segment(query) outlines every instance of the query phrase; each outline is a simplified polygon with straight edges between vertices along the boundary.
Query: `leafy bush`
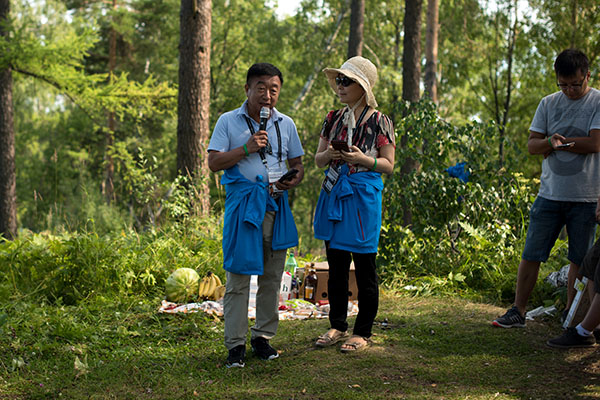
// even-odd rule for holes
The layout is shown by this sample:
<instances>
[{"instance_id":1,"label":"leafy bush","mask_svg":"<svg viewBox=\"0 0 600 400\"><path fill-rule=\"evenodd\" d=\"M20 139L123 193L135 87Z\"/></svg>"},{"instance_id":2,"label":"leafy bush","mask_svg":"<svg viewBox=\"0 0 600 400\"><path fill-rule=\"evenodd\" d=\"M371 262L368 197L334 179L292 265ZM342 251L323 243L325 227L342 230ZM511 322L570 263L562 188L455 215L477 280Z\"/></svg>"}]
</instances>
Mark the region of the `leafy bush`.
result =
<instances>
[{"instance_id":1,"label":"leafy bush","mask_svg":"<svg viewBox=\"0 0 600 400\"><path fill-rule=\"evenodd\" d=\"M32 299L38 298L42 301L63 304L77 304L87 297L99 294L163 294L165 279L177 268L186 267L195 269L201 276L212 270L223 278L221 244L221 224L218 218L211 217L206 219L190 218L159 231L151 230L141 234L131 231L102 236L89 232L56 235L22 232L17 240L0 242L0 301L16 300L28 297Z\"/></svg>"},{"instance_id":2,"label":"leafy bush","mask_svg":"<svg viewBox=\"0 0 600 400\"><path fill-rule=\"evenodd\" d=\"M407 137L406 145L397 149L397 165L401 166L409 157L421 167L407 174L397 172L386 180L380 256L383 281L394 286L407 286L419 293L443 290L490 296L497 300L512 300L516 272L524 242L528 220L528 211L537 193L537 181L524 178L520 173L499 167L494 161L497 157L495 130L493 126L475 123L458 127L441 120L431 102L420 102L409 113L401 109L406 117L397 124L398 135ZM470 176L467 183L451 176L444 170L458 162L465 162ZM412 213L412 223L409 229L402 226L405 207Z\"/></svg>"}]
</instances>

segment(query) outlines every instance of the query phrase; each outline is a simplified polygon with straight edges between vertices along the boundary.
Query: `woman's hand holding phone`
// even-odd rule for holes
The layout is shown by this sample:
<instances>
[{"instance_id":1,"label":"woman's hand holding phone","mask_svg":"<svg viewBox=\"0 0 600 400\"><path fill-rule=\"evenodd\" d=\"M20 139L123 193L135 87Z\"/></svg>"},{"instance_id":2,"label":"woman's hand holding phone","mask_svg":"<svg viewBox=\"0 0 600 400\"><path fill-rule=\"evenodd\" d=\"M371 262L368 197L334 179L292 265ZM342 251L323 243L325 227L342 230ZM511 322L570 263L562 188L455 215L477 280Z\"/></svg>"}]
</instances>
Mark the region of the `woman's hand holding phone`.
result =
<instances>
[{"instance_id":1,"label":"woman's hand holding phone","mask_svg":"<svg viewBox=\"0 0 600 400\"><path fill-rule=\"evenodd\" d=\"M351 151L346 141L342 140L332 140L331 143L332 146L335 150L349 152Z\"/></svg>"}]
</instances>

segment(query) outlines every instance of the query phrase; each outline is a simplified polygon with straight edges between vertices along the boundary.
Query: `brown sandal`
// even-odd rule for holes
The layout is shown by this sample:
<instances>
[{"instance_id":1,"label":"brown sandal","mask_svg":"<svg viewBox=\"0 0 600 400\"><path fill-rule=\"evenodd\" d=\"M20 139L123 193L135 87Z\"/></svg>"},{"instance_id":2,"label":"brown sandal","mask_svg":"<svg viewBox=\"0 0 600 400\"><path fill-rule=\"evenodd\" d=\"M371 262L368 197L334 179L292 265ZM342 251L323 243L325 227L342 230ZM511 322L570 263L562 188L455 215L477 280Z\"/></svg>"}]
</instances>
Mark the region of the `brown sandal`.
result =
<instances>
[{"instance_id":1,"label":"brown sandal","mask_svg":"<svg viewBox=\"0 0 600 400\"><path fill-rule=\"evenodd\" d=\"M316 347L322 347L320 348L328 347L348 337L348 333L345 331L343 332L332 328L323 335L319 336L315 344Z\"/></svg>"},{"instance_id":2,"label":"brown sandal","mask_svg":"<svg viewBox=\"0 0 600 400\"><path fill-rule=\"evenodd\" d=\"M342 346L339 350L343 353L357 352L362 350L368 347L370 343L369 339L358 335L352 335Z\"/></svg>"}]
</instances>

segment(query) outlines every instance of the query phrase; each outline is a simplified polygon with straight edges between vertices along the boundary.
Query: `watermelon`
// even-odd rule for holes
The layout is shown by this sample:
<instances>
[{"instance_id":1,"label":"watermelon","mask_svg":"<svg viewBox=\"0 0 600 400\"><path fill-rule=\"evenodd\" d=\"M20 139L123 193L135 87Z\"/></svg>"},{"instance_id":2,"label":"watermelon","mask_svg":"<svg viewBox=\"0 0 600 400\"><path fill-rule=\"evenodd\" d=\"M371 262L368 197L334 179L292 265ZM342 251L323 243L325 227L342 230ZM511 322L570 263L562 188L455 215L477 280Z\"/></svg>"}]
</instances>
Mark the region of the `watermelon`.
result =
<instances>
[{"instance_id":1,"label":"watermelon","mask_svg":"<svg viewBox=\"0 0 600 400\"><path fill-rule=\"evenodd\" d=\"M169 301L177 303L187 303L198 295L199 281L199 276L196 271L190 268L181 268L176 270L167 278L165 286L166 298Z\"/></svg>"}]
</instances>

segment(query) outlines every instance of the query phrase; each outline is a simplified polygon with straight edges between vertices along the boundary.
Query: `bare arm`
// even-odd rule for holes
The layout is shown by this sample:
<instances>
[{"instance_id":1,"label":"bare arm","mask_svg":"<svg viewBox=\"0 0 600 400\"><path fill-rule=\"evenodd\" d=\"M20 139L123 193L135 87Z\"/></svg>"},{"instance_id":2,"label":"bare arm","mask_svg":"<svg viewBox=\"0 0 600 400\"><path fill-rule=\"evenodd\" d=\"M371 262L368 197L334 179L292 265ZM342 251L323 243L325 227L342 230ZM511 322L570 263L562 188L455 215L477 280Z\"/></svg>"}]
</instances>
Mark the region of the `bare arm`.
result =
<instances>
[{"instance_id":1,"label":"bare arm","mask_svg":"<svg viewBox=\"0 0 600 400\"><path fill-rule=\"evenodd\" d=\"M554 138L555 142L551 145L547 137L543 134L534 131L530 131L527 146L528 144L528 150L530 154L543 154L546 156L551 153L556 145L563 143L561 140L565 138L560 135L555 134L556 138Z\"/></svg>"},{"instance_id":2,"label":"bare arm","mask_svg":"<svg viewBox=\"0 0 600 400\"><path fill-rule=\"evenodd\" d=\"M345 161L352 164L359 164L374 171L382 173L391 174L393 171L395 155L395 149L393 144L386 144L379 149L378 155L375 162L375 158L366 155L356 146L352 146L352 152L347 152L341 151L342 156L341 158Z\"/></svg>"},{"instance_id":3,"label":"bare arm","mask_svg":"<svg viewBox=\"0 0 600 400\"><path fill-rule=\"evenodd\" d=\"M565 151L581 154L595 153L600 152L600 130L591 130L588 137L580 137L566 138L566 142L572 142L575 144L570 147L565 149Z\"/></svg>"},{"instance_id":4,"label":"bare arm","mask_svg":"<svg viewBox=\"0 0 600 400\"><path fill-rule=\"evenodd\" d=\"M246 151L243 146L242 146L226 152L210 151L208 157L208 164L211 171L214 172L230 168L235 165L246 156ZM246 144L246 147L248 154L257 152L262 148L266 146L268 141L268 135L266 131L260 131L250 137Z\"/></svg>"},{"instance_id":5,"label":"bare arm","mask_svg":"<svg viewBox=\"0 0 600 400\"><path fill-rule=\"evenodd\" d=\"M323 168L327 166L332 159L341 159L341 153L335 150L329 145L328 141L320 137L319 143L317 151L315 155L315 162L318 168Z\"/></svg>"},{"instance_id":6,"label":"bare arm","mask_svg":"<svg viewBox=\"0 0 600 400\"><path fill-rule=\"evenodd\" d=\"M315 162L318 168L322 168L328 165L331 160L336 160L341 159L349 163L362 165L370 169L376 164L374 158L366 155L356 146L352 146L352 152L347 152L335 150L325 139L320 138L319 145L315 157ZM391 144L387 144L379 149L375 171L388 174L393 172L395 157L395 147Z\"/></svg>"},{"instance_id":7,"label":"bare arm","mask_svg":"<svg viewBox=\"0 0 600 400\"><path fill-rule=\"evenodd\" d=\"M580 154L584 154L600 152L600 130L590 130L590 137L568 137L568 138L556 133L550 137L550 140L544 135L538 132L530 131L530 135L528 141L528 149L531 154L543 154L546 156L550 154L553 150L567 151ZM556 146L566 143L574 143L569 147L561 149L557 149Z\"/></svg>"}]
</instances>

